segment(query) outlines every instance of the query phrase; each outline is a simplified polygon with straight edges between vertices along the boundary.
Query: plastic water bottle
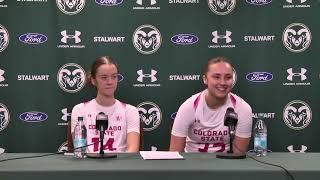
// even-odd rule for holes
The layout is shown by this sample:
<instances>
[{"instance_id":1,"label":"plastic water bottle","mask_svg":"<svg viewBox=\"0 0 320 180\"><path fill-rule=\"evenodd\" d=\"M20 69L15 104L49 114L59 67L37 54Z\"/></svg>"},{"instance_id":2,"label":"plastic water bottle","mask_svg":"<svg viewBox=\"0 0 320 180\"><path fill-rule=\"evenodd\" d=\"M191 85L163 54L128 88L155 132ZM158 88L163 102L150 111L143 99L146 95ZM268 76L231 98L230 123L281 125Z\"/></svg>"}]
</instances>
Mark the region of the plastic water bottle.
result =
<instances>
[{"instance_id":1,"label":"plastic water bottle","mask_svg":"<svg viewBox=\"0 0 320 180\"><path fill-rule=\"evenodd\" d=\"M259 119L256 123L254 127L254 151L256 154L256 156L266 156L267 154L267 127L263 120L261 119Z\"/></svg>"},{"instance_id":2,"label":"plastic water bottle","mask_svg":"<svg viewBox=\"0 0 320 180\"><path fill-rule=\"evenodd\" d=\"M85 147L87 144L87 131L85 125L83 121L84 118L81 116L79 116L78 119L78 121L75 127L74 132L74 148L76 148L78 149L74 149L74 156L77 158L86 158L86 147ZM78 147L83 147L81 148Z\"/></svg>"}]
</instances>

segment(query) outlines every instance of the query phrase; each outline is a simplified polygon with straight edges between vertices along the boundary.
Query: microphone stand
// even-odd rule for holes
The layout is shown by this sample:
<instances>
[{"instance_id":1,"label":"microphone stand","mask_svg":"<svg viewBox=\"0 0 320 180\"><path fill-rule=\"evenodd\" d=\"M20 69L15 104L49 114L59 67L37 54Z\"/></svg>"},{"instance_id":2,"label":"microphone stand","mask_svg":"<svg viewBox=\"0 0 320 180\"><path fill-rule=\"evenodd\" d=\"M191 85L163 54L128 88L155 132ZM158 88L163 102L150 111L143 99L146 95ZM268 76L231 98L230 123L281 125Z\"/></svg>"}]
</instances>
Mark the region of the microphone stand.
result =
<instances>
[{"instance_id":1,"label":"microphone stand","mask_svg":"<svg viewBox=\"0 0 320 180\"><path fill-rule=\"evenodd\" d=\"M99 153L89 153L88 152L87 157L92 158L99 159L110 158L114 158L118 156L116 154L112 154L108 153L105 154L103 149L104 143L104 134L106 129L108 129L108 120L107 116L104 115L104 113L101 114L107 119L101 120L96 120L96 126L98 126L98 129L100 133L100 149ZM99 114L101 115L100 112Z\"/></svg>"},{"instance_id":2,"label":"microphone stand","mask_svg":"<svg viewBox=\"0 0 320 180\"><path fill-rule=\"evenodd\" d=\"M106 153L105 154L103 150L104 138L104 131L100 130L99 129L100 133L100 149L99 153L87 153L87 157L89 158L100 159L112 158L116 158L117 156L116 154Z\"/></svg>"},{"instance_id":3,"label":"microphone stand","mask_svg":"<svg viewBox=\"0 0 320 180\"><path fill-rule=\"evenodd\" d=\"M102 155L104 155L103 146L104 142L103 144L104 140L104 131L101 129L103 129L101 125L101 128L99 132L100 132L100 141L101 139L100 144L100 150L99 154Z\"/></svg>"},{"instance_id":4,"label":"microphone stand","mask_svg":"<svg viewBox=\"0 0 320 180\"><path fill-rule=\"evenodd\" d=\"M229 127L230 143L230 149L226 152L228 153L217 153L216 156L217 158L224 159L244 159L246 158L246 154L242 152L236 153L233 152L233 142L235 135L235 131L233 130L230 129L232 129L230 125ZM234 125L233 128L234 129Z\"/></svg>"}]
</instances>

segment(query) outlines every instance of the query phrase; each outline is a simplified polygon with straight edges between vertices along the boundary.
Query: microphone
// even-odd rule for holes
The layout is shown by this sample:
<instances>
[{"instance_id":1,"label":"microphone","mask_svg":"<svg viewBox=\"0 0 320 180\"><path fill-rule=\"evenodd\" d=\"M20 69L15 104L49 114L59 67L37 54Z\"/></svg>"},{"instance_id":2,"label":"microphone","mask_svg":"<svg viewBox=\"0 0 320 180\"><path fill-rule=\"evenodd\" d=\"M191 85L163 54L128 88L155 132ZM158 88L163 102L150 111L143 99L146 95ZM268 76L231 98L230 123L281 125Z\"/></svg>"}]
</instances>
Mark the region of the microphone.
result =
<instances>
[{"instance_id":1,"label":"microphone","mask_svg":"<svg viewBox=\"0 0 320 180\"><path fill-rule=\"evenodd\" d=\"M231 135L233 139L235 135L235 128L237 124L238 120L238 116L237 113L235 113L233 108L229 107L228 109L227 107L226 113L224 119L224 125L227 126L228 126L230 137Z\"/></svg>"},{"instance_id":2,"label":"microphone","mask_svg":"<svg viewBox=\"0 0 320 180\"><path fill-rule=\"evenodd\" d=\"M99 154L104 154L103 147L104 133L106 129L108 126L108 116L104 114L106 113L100 112L96 117L96 128L99 132L100 130L100 150Z\"/></svg>"},{"instance_id":3,"label":"microphone","mask_svg":"<svg viewBox=\"0 0 320 180\"><path fill-rule=\"evenodd\" d=\"M100 133L105 131L107 129L108 125L108 116L106 115L102 112L100 112L96 117L96 128L99 132L100 130Z\"/></svg>"},{"instance_id":4,"label":"microphone","mask_svg":"<svg viewBox=\"0 0 320 180\"><path fill-rule=\"evenodd\" d=\"M227 159L242 159L246 158L246 154L242 153L243 152L237 153L233 153L233 141L235 137L235 130L238 120L238 116L237 114L232 107L228 107L230 108L227 108L226 113L224 117L224 125L227 126L228 126L230 145L230 149L226 152L228 153L217 153L216 157L218 158Z\"/></svg>"}]
</instances>

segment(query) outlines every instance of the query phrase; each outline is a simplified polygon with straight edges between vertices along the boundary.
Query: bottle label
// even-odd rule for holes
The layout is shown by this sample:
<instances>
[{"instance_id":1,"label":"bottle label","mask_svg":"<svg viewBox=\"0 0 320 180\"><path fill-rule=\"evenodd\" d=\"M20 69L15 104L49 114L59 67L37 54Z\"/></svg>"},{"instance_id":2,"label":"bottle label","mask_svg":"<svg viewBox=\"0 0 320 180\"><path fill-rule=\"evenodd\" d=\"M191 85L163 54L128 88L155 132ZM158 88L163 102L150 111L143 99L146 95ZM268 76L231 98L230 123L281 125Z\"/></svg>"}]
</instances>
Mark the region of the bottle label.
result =
<instances>
[{"instance_id":1,"label":"bottle label","mask_svg":"<svg viewBox=\"0 0 320 180\"><path fill-rule=\"evenodd\" d=\"M254 139L254 147L258 147L262 149L267 149L267 137L265 136L263 136L259 135L261 136L256 136Z\"/></svg>"},{"instance_id":2,"label":"bottle label","mask_svg":"<svg viewBox=\"0 0 320 180\"><path fill-rule=\"evenodd\" d=\"M87 143L86 139L75 139L74 142L74 148L75 148L84 147L82 149L86 149L87 148L82 146L85 146L87 145Z\"/></svg>"}]
</instances>

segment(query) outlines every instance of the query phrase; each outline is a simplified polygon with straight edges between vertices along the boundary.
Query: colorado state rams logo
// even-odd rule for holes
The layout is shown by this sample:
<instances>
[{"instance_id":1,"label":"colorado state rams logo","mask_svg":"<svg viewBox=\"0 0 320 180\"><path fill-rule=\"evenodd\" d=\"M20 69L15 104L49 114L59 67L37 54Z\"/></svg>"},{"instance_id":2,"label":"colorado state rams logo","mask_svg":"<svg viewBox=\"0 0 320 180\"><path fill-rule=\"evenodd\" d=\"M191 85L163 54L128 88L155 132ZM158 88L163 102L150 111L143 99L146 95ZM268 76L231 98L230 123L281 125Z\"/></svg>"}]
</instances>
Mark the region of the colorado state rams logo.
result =
<instances>
[{"instance_id":1,"label":"colorado state rams logo","mask_svg":"<svg viewBox=\"0 0 320 180\"><path fill-rule=\"evenodd\" d=\"M135 31L132 39L134 47L141 53L144 54L151 54L155 52L159 49L161 45L162 39L160 32L157 28L151 25L141 25L143 26L138 27Z\"/></svg>"},{"instance_id":2,"label":"colorado state rams logo","mask_svg":"<svg viewBox=\"0 0 320 180\"><path fill-rule=\"evenodd\" d=\"M210 10L214 12L215 14L220 15L225 15L230 13L235 8L236 4L236 0L207 0Z\"/></svg>"},{"instance_id":3,"label":"colorado state rams logo","mask_svg":"<svg viewBox=\"0 0 320 180\"><path fill-rule=\"evenodd\" d=\"M60 87L62 89L67 92L72 93L78 92L79 91L84 87L85 83L85 79L86 75L84 70L80 65L73 63L70 63L63 65L60 69L57 74L57 80Z\"/></svg>"},{"instance_id":4,"label":"colorado state rams logo","mask_svg":"<svg viewBox=\"0 0 320 180\"><path fill-rule=\"evenodd\" d=\"M286 28L283 33L283 38L282 36L284 46L290 51L293 52L301 52L307 49L311 43L312 36L310 31L306 25L299 23L293 23L286 27Z\"/></svg>"},{"instance_id":5,"label":"colorado state rams logo","mask_svg":"<svg viewBox=\"0 0 320 180\"><path fill-rule=\"evenodd\" d=\"M85 4L85 0L56 0L56 3L59 9L64 13L68 15L74 15L78 13L84 8Z\"/></svg>"},{"instance_id":6,"label":"colorado state rams logo","mask_svg":"<svg viewBox=\"0 0 320 180\"><path fill-rule=\"evenodd\" d=\"M311 109L308 104L302 101L298 100L294 100L294 101L289 102L284 109L283 114L283 119L286 125L292 129L297 130L299 130L303 129L308 126L311 121L312 117L312 113Z\"/></svg>"},{"instance_id":7,"label":"colorado state rams logo","mask_svg":"<svg viewBox=\"0 0 320 180\"><path fill-rule=\"evenodd\" d=\"M0 103L0 131L4 130L7 126L9 124L10 118L10 114L8 109L5 105Z\"/></svg>"},{"instance_id":8,"label":"colorado state rams logo","mask_svg":"<svg viewBox=\"0 0 320 180\"><path fill-rule=\"evenodd\" d=\"M160 109L155 103L151 102L143 102L137 106L139 113L140 119L144 124L143 130L146 131L151 131L155 129L160 125L162 118L162 114Z\"/></svg>"},{"instance_id":9,"label":"colorado state rams logo","mask_svg":"<svg viewBox=\"0 0 320 180\"><path fill-rule=\"evenodd\" d=\"M4 49L5 50L9 43L9 34L6 28L0 24L0 51L1 53Z\"/></svg>"}]
</instances>

